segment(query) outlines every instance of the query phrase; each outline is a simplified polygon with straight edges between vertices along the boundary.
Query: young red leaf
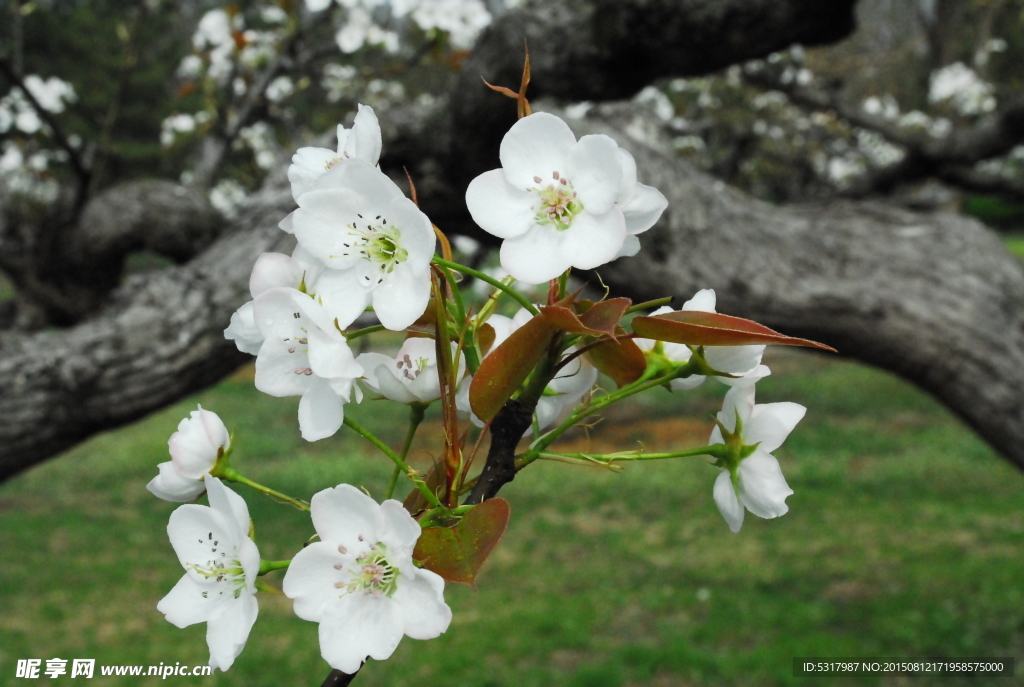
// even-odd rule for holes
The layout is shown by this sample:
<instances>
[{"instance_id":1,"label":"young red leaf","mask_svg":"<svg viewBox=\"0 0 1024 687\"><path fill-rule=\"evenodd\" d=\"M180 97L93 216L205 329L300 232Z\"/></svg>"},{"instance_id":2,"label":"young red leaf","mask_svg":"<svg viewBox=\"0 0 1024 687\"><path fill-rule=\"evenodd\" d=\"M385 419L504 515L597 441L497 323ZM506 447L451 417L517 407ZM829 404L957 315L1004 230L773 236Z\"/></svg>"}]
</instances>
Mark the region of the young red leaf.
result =
<instances>
[{"instance_id":1,"label":"young red leaf","mask_svg":"<svg viewBox=\"0 0 1024 687\"><path fill-rule=\"evenodd\" d=\"M633 302L627 298L614 298L594 304L580 316L580 321L586 326L591 329L603 332L610 335L615 335L616 328L625 312Z\"/></svg>"},{"instance_id":2,"label":"young red leaf","mask_svg":"<svg viewBox=\"0 0 1024 687\"><path fill-rule=\"evenodd\" d=\"M640 337L675 343L705 346L731 346L765 344L773 344L809 347L836 352L832 347L809 340L786 336L750 320L721 314L696 311L676 311L652 317L635 317L632 322L633 331Z\"/></svg>"},{"instance_id":3,"label":"young red leaf","mask_svg":"<svg viewBox=\"0 0 1024 687\"><path fill-rule=\"evenodd\" d=\"M509 503L501 498L493 498L485 501L471 509L453 528L429 527L423 530L413 553L413 558L425 568L434 572L449 582L458 582L475 586L475 580L482 566L501 538L507 526L510 514Z\"/></svg>"},{"instance_id":4,"label":"young red leaf","mask_svg":"<svg viewBox=\"0 0 1024 687\"><path fill-rule=\"evenodd\" d=\"M599 335L604 332L587 327L569 308L557 305L539 308L543 316L554 328L571 333Z\"/></svg>"},{"instance_id":5,"label":"young red leaf","mask_svg":"<svg viewBox=\"0 0 1024 687\"><path fill-rule=\"evenodd\" d=\"M504 404L523 383L543 356L557 332L544 316L533 318L510 335L506 340L483 359L470 387L470 404L474 413L485 422L491 420L500 410Z\"/></svg>"},{"instance_id":6,"label":"young red leaf","mask_svg":"<svg viewBox=\"0 0 1024 687\"><path fill-rule=\"evenodd\" d=\"M585 355L598 370L612 379L618 387L634 382L644 373L647 363L643 352L632 339L621 339L617 341L606 341L586 351ZM582 345L587 345L591 341L584 341Z\"/></svg>"}]
</instances>

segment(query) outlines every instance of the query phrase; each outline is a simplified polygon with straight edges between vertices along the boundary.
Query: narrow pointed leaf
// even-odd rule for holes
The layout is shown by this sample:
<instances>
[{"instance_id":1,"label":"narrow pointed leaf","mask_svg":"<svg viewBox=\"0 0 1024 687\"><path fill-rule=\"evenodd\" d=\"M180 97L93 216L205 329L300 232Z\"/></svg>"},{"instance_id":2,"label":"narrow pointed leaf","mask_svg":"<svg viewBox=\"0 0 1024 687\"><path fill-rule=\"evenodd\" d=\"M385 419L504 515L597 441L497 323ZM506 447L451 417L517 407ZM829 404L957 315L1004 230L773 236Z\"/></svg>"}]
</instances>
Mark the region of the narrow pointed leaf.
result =
<instances>
[{"instance_id":1,"label":"narrow pointed leaf","mask_svg":"<svg viewBox=\"0 0 1024 687\"><path fill-rule=\"evenodd\" d=\"M621 339L617 341L608 340L590 349L584 354L588 359L598 370L612 379L619 388L635 381L640 378L646 369L647 362L643 352L632 339ZM587 345L590 341L584 341L582 345Z\"/></svg>"},{"instance_id":2,"label":"narrow pointed leaf","mask_svg":"<svg viewBox=\"0 0 1024 687\"><path fill-rule=\"evenodd\" d=\"M470 402L473 412L485 422L494 418L505 403L523 383L540 360L558 332L543 315L533 318L514 332L482 361L470 387Z\"/></svg>"},{"instance_id":3,"label":"narrow pointed leaf","mask_svg":"<svg viewBox=\"0 0 1024 687\"><path fill-rule=\"evenodd\" d=\"M590 328L583 323L572 310L566 307L555 305L540 308L542 315L554 328L571 333L586 334L597 336L603 333L602 331Z\"/></svg>"},{"instance_id":4,"label":"narrow pointed leaf","mask_svg":"<svg viewBox=\"0 0 1024 687\"><path fill-rule=\"evenodd\" d=\"M729 346L770 344L811 347L836 352L827 345L804 339L786 336L750 320L721 314L693 311L678 311L652 317L635 317L632 322L633 331L639 336L662 341L692 345L711 346Z\"/></svg>"},{"instance_id":5,"label":"narrow pointed leaf","mask_svg":"<svg viewBox=\"0 0 1024 687\"><path fill-rule=\"evenodd\" d=\"M413 559L429 570L439 575L448 582L458 582L474 586L481 567L500 540L507 526L510 514L509 503L501 498L493 498L473 507L453 528L432 527L424 528L413 553Z\"/></svg>"}]
</instances>

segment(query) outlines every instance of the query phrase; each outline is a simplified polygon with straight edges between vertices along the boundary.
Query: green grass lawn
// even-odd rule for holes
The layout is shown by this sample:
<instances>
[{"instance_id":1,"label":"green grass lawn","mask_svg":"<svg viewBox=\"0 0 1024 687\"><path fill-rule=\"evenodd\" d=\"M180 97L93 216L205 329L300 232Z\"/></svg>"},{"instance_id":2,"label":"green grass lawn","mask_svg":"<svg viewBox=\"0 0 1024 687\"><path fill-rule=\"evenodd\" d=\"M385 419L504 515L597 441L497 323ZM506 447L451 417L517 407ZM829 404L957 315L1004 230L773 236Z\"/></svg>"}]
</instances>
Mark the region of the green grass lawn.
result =
<instances>
[{"instance_id":1,"label":"green grass lawn","mask_svg":"<svg viewBox=\"0 0 1024 687\"><path fill-rule=\"evenodd\" d=\"M630 466L623 474L553 463L536 463L503 491L514 512L504 540L486 565L477 590L451 584L445 592L455 617L447 634L427 642L405 639L391 660L367 665L356 686L587 686L933 684L922 678L809 679L792 677L792 657L796 656L1024 656L1024 478L932 400L894 377L848 362L815 355L784 353L767 359L776 374L759 385L759 401L791 400L809 406L808 416L777 453L792 489L789 515L768 522L749 515L740 534L730 533L710 496L717 471L697 458ZM236 430L236 465L251 478L303 498L342 481L364 486L379 500L390 473L389 465L352 434L308 445L297 436L296 399L275 399L257 393L243 374L124 430L101 436L0 487L0 684L13 684L17 658L96 658L98 664L206 664L205 624L178 631L154 607L182 574L164 530L174 505L157 500L143 488L166 455L166 439L196 402L217 412ZM96 678L89 684L316 685L329 670L319 655L316 625L294 617L287 597L260 595L260 617L243 653L229 672L210 678ZM587 436L576 435L568 446L686 448L705 442L725 387L710 381L693 393L658 393L619 409ZM287 558L314 532L306 515L239 487L249 504L264 559ZM394 444L403 433L402 413L379 401L349 411ZM989 680L944 680L940 684L989 684ZM420 461L438 441L426 435Z\"/></svg>"}]
</instances>

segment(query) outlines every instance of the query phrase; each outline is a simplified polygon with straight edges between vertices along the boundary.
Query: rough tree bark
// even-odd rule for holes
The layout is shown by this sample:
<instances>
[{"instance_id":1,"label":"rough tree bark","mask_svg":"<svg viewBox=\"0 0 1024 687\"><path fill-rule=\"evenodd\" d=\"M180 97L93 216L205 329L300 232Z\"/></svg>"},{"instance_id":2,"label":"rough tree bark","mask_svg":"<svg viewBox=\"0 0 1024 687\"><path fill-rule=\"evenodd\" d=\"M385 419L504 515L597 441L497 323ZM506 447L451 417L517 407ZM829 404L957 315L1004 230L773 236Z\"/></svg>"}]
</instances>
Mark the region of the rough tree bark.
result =
<instances>
[{"instance_id":1,"label":"rough tree bark","mask_svg":"<svg viewBox=\"0 0 1024 687\"><path fill-rule=\"evenodd\" d=\"M699 287L716 287L724 310L832 344L851 356L891 369L934 393L1017 465L1024 465L1021 418L1024 346L1020 307L1024 274L994 236L970 220L954 216L908 214L873 204L838 201L811 207L772 208L657 152L657 140L629 143L620 113L611 107L578 124L584 128L605 127L636 154L644 181L662 188L673 205L663 221L645 237L642 255L601 269L602 277L629 294L687 297ZM497 143L515 115L509 102L475 84L479 74L502 85L517 85L522 39L528 38L534 63L534 93L599 100L628 95L660 75L701 73L798 43L837 40L850 30L852 0L825 3L808 0L685 0L563 1L506 14L485 33L446 109L427 119L395 114L385 134L386 166L404 161L415 172L424 209L448 231L471 230L461 196L466 180L497 165ZM220 379L243 359L221 335L232 311L244 300L249 270L259 252L286 249L288 239L275 224L293 205L280 175L271 180L224 237L186 265L134 278L115 292L111 305L89 322L64 331L0 335L0 478L6 478L99 431L120 426Z\"/></svg>"}]
</instances>

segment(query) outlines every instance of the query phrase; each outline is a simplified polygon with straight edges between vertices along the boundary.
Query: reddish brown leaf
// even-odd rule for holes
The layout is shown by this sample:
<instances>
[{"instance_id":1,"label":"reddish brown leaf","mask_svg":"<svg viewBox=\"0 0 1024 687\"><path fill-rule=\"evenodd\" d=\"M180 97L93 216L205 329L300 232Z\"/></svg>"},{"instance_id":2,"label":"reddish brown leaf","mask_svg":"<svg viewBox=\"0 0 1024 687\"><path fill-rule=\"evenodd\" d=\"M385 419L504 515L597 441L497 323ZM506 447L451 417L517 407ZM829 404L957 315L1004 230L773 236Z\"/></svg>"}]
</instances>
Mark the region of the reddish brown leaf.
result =
<instances>
[{"instance_id":1,"label":"reddish brown leaf","mask_svg":"<svg viewBox=\"0 0 1024 687\"><path fill-rule=\"evenodd\" d=\"M569 308L559 305L540 307L540 310L543 317L555 328L566 332L584 334L599 335L604 333L598 330L591 329L581 322L581 320Z\"/></svg>"},{"instance_id":2,"label":"reddish brown leaf","mask_svg":"<svg viewBox=\"0 0 1024 687\"><path fill-rule=\"evenodd\" d=\"M507 526L510 514L509 503L501 498L493 498L473 507L453 528L429 527L423 530L412 557L425 568L434 572L447 581L463 583L475 586L475 580L482 566L501 538Z\"/></svg>"},{"instance_id":3,"label":"reddish brown leaf","mask_svg":"<svg viewBox=\"0 0 1024 687\"><path fill-rule=\"evenodd\" d=\"M632 339L621 339L617 341L606 341L590 349L584 354L597 369L612 379L618 387L634 382L644 373L647 363L644 354Z\"/></svg>"},{"instance_id":4,"label":"reddish brown leaf","mask_svg":"<svg viewBox=\"0 0 1024 687\"><path fill-rule=\"evenodd\" d=\"M590 307L580 317L580 321L587 327L610 335L614 335L618 324L625 312L631 306L632 302L629 298L614 298L597 303Z\"/></svg>"},{"instance_id":5,"label":"reddish brown leaf","mask_svg":"<svg viewBox=\"0 0 1024 687\"><path fill-rule=\"evenodd\" d=\"M476 340L481 356L486 356L493 345L496 338L496 334L494 329L489 323L485 323L476 329Z\"/></svg>"},{"instance_id":6,"label":"reddish brown leaf","mask_svg":"<svg viewBox=\"0 0 1024 687\"><path fill-rule=\"evenodd\" d=\"M633 331L639 336L662 341L692 345L711 346L730 346L764 344L790 345L816 348L836 352L832 347L809 340L786 336L750 320L721 314L693 311L677 311L653 317L635 317L632 322Z\"/></svg>"},{"instance_id":7,"label":"reddish brown leaf","mask_svg":"<svg viewBox=\"0 0 1024 687\"><path fill-rule=\"evenodd\" d=\"M483 421L489 421L497 414L504 404L523 383L544 354L557 332L544 316L533 318L514 332L482 361L470 387L470 402L473 412Z\"/></svg>"}]
</instances>

